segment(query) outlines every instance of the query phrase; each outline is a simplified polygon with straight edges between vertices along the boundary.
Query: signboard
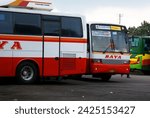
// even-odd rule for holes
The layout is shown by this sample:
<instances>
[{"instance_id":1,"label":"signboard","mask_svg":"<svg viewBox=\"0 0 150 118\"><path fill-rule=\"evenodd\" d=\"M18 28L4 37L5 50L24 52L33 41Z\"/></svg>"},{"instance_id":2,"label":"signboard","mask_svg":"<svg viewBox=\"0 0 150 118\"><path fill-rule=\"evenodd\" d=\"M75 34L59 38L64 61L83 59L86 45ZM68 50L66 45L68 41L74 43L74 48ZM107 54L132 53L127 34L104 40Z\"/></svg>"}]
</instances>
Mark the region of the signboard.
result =
<instances>
[{"instance_id":1,"label":"signboard","mask_svg":"<svg viewBox=\"0 0 150 118\"><path fill-rule=\"evenodd\" d=\"M110 26L104 25L95 25L95 29L99 29L106 30L110 30Z\"/></svg>"},{"instance_id":2,"label":"signboard","mask_svg":"<svg viewBox=\"0 0 150 118\"><path fill-rule=\"evenodd\" d=\"M0 6L16 7L31 8L35 9L50 10L51 12L52 8L52 0L0 0Z\"/></svg>"},{"instance_id":3,"label":"signboard","mask_svg":"<svg viewBox=\"0 0 150 118\"><path fill-rule=\"evenodd\" d=\"M93 30L92 32L92 36L107 37L111 37L111 32L109 31L101 31Z\"/></svg>"},{"instance_id":4,"label":"signboard","mask_svg":"<svg viewBox=\"0 0 150 118\"><path fill-rule=\"evenodd\" d=\"M121 27L119 26L111 26L111 30L114 30L121 31Z\"/></svg>"}]
</instances>

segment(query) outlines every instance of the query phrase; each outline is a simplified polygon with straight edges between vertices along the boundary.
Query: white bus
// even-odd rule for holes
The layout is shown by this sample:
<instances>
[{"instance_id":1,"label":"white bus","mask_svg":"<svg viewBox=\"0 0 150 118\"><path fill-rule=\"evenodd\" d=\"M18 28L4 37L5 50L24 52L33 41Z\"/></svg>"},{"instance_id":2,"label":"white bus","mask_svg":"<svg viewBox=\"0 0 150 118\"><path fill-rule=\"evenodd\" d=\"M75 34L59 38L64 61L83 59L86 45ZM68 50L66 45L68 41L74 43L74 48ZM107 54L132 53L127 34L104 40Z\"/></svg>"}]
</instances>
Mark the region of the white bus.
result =
<instances>
[{"instance_id":1,"label":"white bus","mask_svg":"<svg viewBox=\"0 0 150 118\"><path fill-rule=\"evenodd\" d=\"M58 14L47 11L35 10L26 9L18 8L0 8L0 77L6 77L15 76L19 82L27 83L31 83L35 81L39 75L41 77L53 76L55 77L69 75L84 74L86 73L87 61L87 32L85 18L79 15L74 15Z\"/></svg>"}]
</instances>

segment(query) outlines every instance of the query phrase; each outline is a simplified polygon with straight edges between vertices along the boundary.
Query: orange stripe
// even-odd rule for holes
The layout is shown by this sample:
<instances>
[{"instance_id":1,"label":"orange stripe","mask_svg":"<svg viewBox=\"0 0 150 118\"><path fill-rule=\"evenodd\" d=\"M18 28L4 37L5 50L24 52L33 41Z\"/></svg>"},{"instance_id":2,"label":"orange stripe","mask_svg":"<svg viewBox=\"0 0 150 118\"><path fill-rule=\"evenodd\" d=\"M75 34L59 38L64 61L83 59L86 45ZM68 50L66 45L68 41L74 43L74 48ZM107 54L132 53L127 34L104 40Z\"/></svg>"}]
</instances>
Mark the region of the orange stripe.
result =
<instances>
[{"instance_id":1,"label":"orange stripe","mask_svg":"<svg viewBox=\"0 0 150 118\"><path fill-rule=\"evenodd\" d=\"M15 36L11 35L0 35L0 40L14 40L27 41L42 41L42 36L25 36L13 35Z\"/></svg>"},{"instance_id":2,"label":"orange stripe","mask_svg":"<svg viewBox=\"0 0 150 118\"><path fill-rule=\"evenodd\" d=\"M62 38L61 37L60 42L74 43L87 43L87 40L86 39L72 38ZM45 39L44 40L48 42L59 42L59 38L49 37L45 37Z\"/></svg>"},{"instance_id":3,"label":"orange stripe","mask_svg":"<svg viewBox=\"0 0 150 118\"><path fill-rule=\"evenodd\" d=\"M17 0L9 4L11 6L17 6L24 0Z\"/></svg>"},{"instance_id":4,"label":"orange stripe","mask_svg":"<svg viewBox=\"0 0 150 118\"><path fill-rule=\"evenodd\" d=\"M61 42L65 42L76 43L87 43L87 40L82 38L61 38Z\"/></svg>"},{"instance_id":5,"label":"orange stripe","mask_svg":"<svg viewBox=\"0 0 150 118\"><path fill-rule=\"evenodd\" d=\"M13 35L0 35L0 40L12 40L27 41L42 41L43 40L42 36L27 36ZM47 42L59 42L60 40L60 42L75 43L87 43L87 40L83 38L64 38L64 37L59 40L59 37L49 37L45 36L44 41Z\"/></svg>"}]
</instances>

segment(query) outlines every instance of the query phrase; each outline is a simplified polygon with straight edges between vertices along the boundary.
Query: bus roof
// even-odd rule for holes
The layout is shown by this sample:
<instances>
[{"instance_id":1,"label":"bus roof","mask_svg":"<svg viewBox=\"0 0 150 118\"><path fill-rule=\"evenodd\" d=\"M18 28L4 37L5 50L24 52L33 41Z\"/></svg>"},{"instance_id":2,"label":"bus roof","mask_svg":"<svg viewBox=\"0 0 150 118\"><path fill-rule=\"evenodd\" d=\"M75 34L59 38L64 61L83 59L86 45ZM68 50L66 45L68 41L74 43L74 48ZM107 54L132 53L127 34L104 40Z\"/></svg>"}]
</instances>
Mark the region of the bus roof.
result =
<instances>
[{"instance_id":1,"label":"bus roof","mask_svg":"<svg viewBox=\"0 0 150 118\"><path fill-rule=\"evenodd\" d=\"M125 25L117 24L110 23L106 23L94 22L90 22L88 23L89 25L94 24L107 25L118 26L127 27Z\"/></svg>"},{"instance_id":2,"label":"bus roof","mask_svg":"<svg viewBox=\"0 0 150 118\"><path fill-rule=\"evenodd\" d=\"M51 11L53 9L52 6L52 0L1 0L0 2L0 6L3 7L20 7L28 9L30 8L31 10L31 8L34 9L38 9Z\"/></svg>"},{"instance_id":3,"label":"bus roof","mask_svg":"<svg viewBox=\"0 0 150 118\"><path fill-rule=\"evenodd\" d=\"M50 15L65 16L80 17L84 18L83 17L85 18L83 15L77 14L61 13L52 12L48 11L42 10L33 9L19 8L11 8L13 7L8 8L0 7L0 11L9 12L25 13L37 14L46 15Z\"/></svg>"},{"instance_id":4,"label":"bus roof","mask_svg":"<svg viewBox=\"0 0 150 118\"><path fill-rule=\"evenodd\" d=\"M150 36L131 36L131 38L146 38L150 39Z\"/></svg>"}]
</instances>

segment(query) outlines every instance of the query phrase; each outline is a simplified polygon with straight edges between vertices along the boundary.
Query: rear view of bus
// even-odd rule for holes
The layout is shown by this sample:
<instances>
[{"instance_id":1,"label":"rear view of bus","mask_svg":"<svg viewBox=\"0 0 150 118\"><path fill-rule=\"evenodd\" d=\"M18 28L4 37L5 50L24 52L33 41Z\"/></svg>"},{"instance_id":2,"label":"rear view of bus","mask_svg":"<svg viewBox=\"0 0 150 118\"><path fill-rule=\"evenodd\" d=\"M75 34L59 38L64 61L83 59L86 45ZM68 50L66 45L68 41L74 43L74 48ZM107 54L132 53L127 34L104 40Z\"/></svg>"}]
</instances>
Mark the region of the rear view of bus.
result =
<instances>
[{"instance_id":1,"label":"rear view of bus","mask_svg":"<svg viewBox=\"0 0 150 118\"><path fill-rule=\"evenodd\" d=\"M92 75L96 77L100 77L102 80L106 81L110 79L113 74L129 74L130 70L129 63L130 58L129 51L129 46L126 27L125 26L109 24L100 24L94 23L96 24L89 24L89 38L90 46L89 44L90 50L89 56L90 60L89 63L90 61L89 67L90 65L90 70L89 70Z\"/></svg>"}]
</instances>

